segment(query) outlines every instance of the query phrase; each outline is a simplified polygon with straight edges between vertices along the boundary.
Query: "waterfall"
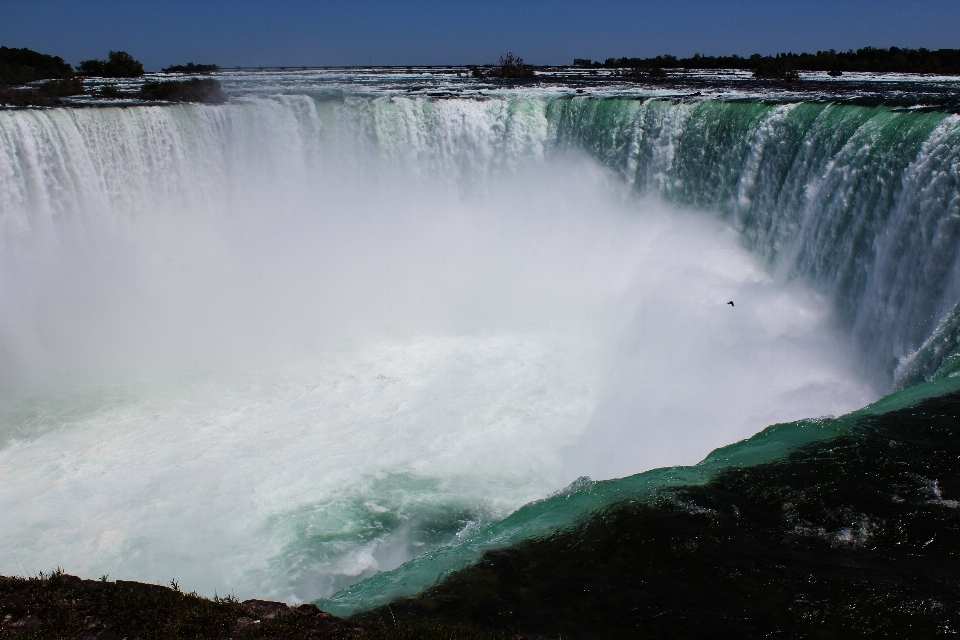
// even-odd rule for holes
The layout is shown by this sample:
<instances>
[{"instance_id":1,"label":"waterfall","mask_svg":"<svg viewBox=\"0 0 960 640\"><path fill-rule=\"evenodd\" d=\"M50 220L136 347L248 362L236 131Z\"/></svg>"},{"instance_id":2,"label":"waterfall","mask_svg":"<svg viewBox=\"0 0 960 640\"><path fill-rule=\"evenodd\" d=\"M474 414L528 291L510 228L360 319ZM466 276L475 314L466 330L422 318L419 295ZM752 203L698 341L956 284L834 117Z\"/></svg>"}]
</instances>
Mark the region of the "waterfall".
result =
<instances>
[{"instance_id":1,"label":"waterfall","mask_svg":"<svg viewBox=\"0 0 960 640\"><path fill-rule=\"evenodd\" d=\"M490 546L514 542L584 514L611 485L581 484L522 510L581 475L609 477L699 460L712 449L750 436L768 424L858 409L885 390L948 376L956 370L960 289L960 118L942 113L834 104L569 97L506 91L486 98L285 94L272 90L233 98L224 106L182 105L0 111L0 461L3 571L19 566L165 582L173 576L190 589L298 601L343 592L344 611L428 584ZM827 433L826 421L810 420L791 437ZM433 553L420 566L389 573L409 560ZM648 486L653 476L636 477L621 486Z\"/></svg>"},{"instance_id":2,"label":"waterfall","mask_svg":"<svg viewBox=\"0 0 960 640\"><path fill-rule=\"evenodd\" d=\"M385 98L318 101L301 95L250 100L224 108L188 106L2 112L0 116L0 232L7 241L53 219L95 215L115 220L162 206L177 210L224 205L212 196L279 177L291 184L304 181L333 162L363 164L361 149L408 164L415 173L441 175L464 184L482 185L486 177L527 160L573 148L585 151L611 168L638 192L657 195L675 204L714 211L740 231L746 245L784 279L801 278L828 294L879 380L890 380L899 362L917 351L960 298L960 118L939 113L819 103L773 104L742 102L566 98L474 100Z\"/></svg>"},{"instance_id":3,"label":"waterfall","mask_svg":"<svg viewBox=\"0 0 960 640\"><path fill-rule=\"evenodd\" d=\"M784 278L805 278L830 296L860 347L868 353L879 377L890 377L900 360L914 354L960 297L960 120L946 114L814 103L774 105L751 102L683 102L573 99L552 101L548 108L554 144L580 146L610 166L639 191L655 193L675 203L714 210L739 230L748 246Z\"/></svg>"}]
</instances>

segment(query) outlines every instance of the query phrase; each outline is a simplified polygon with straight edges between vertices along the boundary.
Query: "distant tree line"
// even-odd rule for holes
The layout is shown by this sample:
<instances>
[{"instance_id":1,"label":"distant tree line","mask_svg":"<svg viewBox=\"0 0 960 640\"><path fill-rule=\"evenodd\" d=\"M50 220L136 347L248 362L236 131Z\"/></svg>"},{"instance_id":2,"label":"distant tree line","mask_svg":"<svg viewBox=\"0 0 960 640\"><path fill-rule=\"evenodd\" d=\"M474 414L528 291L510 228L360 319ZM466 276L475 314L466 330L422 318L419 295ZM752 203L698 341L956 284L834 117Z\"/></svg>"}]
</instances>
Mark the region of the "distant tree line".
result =
<instances>
[{"instance_id":1,"label":"distant tree line","mask_svg":"<svg viewBox=\"0 0 960 640\"><path fill-rule=\"evenodd\" d=\"M85 60L78 65L76 71L61 58L39 53L25 48L19 49L0 47L0 105L25 106L51 106L60 104L63 97L88 94L96 98L116 99L121 98L171 102L202 102L218 104L227 100L219 82L213 79L192 79L184 81L147 82L138 90L122 88L110 83L101 83L99 87L84 86L83 78L136 78L144 75L143 65L125 51L110 51L107 60ZM169 73L204 74L219 70L218 65L191 64L177 65L163 69ZM47 80L40 85L39 80Z\"/></svg>"},{"instance_id":2,"label":"distant tree line","mask_svg":"<svg viewBox=\"0 0 960 640\"><path fill-rule=\"evenodd\" d=\"M705 56L698 53L689 58L678 58L669 54L650 58L608 58L604 63L596 62L592 66L605 68L656 69L672 68L687 69L735 69L761 71L757 75L774 77L796 71L859 72L945 73L960 73L960 49L941 49L933 51L924 48L912 49L893 47L886 49L867 47L854 51L838 52L834 50L818 51L814 54L806 53L780 53L774 56L763 56L756 54L749 57L732 56Z\"/></svg>"},{"instance_id":3,"label":"distant tree line","mask_svg":"<svg viewBox=\"0 0 960 640\"><path fill-rule=\"evenodd\" d=\"M43 79L64 79L73 77L74 73L72 67L61 58L43 54L24 48L19 49L0 47L0 86L16 86Z\"/></svg>"},{"instance_id":4,"label":"distant tree line","mask_svg":"<svg viewBox=\"0 0 960 640\"><path fill-rule=\"evenodd\" d=\"M143 76L145 72L142 64L126 51L110 51L106 60L93 59L80 62L76 70L60 57L39 53L26 48L17 49L0 46L0 87L22 85L40 80L68 80L76 76L114 78L130 78ZM191 62L185 65L174 65L163 69L164 73L205 74L219 71L220 67L215 64L196 64Z\"/></svg>"},{"instance_id":5,"label":"distant tree line","mask_svg":"<svg viewBox=\"0 0 960 640\"><path fill-rule=\"evenodd\" d=\"M87 60L80 63L76 71L60 57L39 53L26 48L17 49L0 46L0 86L17 86L41 80L75 80L77 75L97 77L118 77L122 78L143 76L144 72L142 64L125 51L111 51L107 60Z\"/></svg>"},{"instance_id":6,"label":"distant tree line","mask_svg":"<svg viewBox=\"0 0 960 640\"><path fill-rule=\"evenodd\" d=\"M51 106L59 103L61 97L83 93L83 81L76 77L72 67L61 58L40 53L24 48L19 49L4 47L0 47L0 104L19 106L37 105L42 106ZM40 80L48 80L40 86L28 89L15 89L7 87L15 87Z\"/></svg>"},{"instance_id":7,"label":"distant tree line","mask_svg":"<svg viewBox=\"0 0 960 640\"><path fill-rule=\"evenodd\" d=\"M107 77L124 78L139 77L144 75L143 65L128 53L123 51L110 51L107 60L90 60L82 61L78 66L78 72L83 75L97 77Z\"/></svg>"},{"instance_id":8,"label":"distant tree line","mask_svg":"<svg viewBox=\"0 0 960 640\"><path fill-rule=\"evenodd\" d=\"M191 62L185 65L175 65L161 69L165 73L196 74L207 74L221 70L219 66L215 64L196 64Z\"/></svg>"}]
</instances>

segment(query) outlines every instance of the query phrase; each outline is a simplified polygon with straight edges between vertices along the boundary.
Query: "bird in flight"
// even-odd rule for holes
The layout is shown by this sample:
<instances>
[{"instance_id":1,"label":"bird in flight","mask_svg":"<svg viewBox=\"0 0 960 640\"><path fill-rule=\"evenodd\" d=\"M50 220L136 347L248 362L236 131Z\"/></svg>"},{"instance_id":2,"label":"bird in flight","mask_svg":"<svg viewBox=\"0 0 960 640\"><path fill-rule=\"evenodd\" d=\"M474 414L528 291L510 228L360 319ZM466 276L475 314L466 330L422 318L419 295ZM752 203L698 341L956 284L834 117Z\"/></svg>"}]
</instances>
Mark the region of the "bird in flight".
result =
<instances>
[{"instance_id":1,"label":"bird in flight","mask_svg":"<svg viewBox=\"0 0 960 640\"><path fill-rule=\"evenodd\" d=\"M731 307L735 307L734 302L731 300L730 302L729 300L727 304L731 306Z\"/></svg>"}]
</instances>

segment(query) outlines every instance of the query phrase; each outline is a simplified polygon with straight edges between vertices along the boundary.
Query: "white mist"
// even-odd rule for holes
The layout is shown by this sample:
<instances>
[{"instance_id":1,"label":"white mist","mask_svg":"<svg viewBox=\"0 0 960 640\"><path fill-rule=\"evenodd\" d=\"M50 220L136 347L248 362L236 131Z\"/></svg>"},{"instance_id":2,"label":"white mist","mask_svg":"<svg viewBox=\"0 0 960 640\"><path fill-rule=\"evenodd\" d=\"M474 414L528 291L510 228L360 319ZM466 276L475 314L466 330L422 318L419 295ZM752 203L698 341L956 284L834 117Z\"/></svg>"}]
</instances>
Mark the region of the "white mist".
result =
<instances>
[{"instance_id":1,"label":"white mist","mask_svg":"<svg viewBox=\"0 0 960 640\"><path fill-rule=\"evenodd\" d=\"M579 157L543 158L543 148L529 142L543 117L533 112L510 145L488 143L499 114L487 104L459 101L444 116L462 139L431 133L434 146L423 150L423 131L392 150L373 150L347 124L332 133L299 103L263 105L231 114L175 112L213 123L200 130L145 109L142 121L96 124L115 138L96 148L86 121L42 139L69 141L63 170L85 175L68 198L58 191L69 179L53 170L47 185L24 186L14 174L2 184L25 194L4 217L2 307L3 448L0 452L0 573L29 573L56 567L86 576L178 582L188 590L296 600L325 596L555 490L581 474L610 478L664 465L695 462L714 447L746 437L771 423L858 408L876 394L852 373L851 359L822 300L799 286L778 284L741 248L736 234L704 213L674 211L630 196L592 161ZM135 144L170 161L106 162L104 147L120 155ZM170 144L144 145L159 130Z\"/></svg>"}]
</instances>

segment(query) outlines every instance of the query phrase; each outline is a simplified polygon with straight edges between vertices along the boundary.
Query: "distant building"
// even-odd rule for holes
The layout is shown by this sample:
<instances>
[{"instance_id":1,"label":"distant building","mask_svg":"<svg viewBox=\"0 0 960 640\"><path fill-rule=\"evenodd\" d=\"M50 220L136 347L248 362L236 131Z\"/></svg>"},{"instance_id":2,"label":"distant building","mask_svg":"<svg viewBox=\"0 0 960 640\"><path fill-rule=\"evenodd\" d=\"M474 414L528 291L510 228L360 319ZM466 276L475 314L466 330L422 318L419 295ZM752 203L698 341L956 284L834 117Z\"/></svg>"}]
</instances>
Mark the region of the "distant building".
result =
<instances>
[{"instance_id":1,"label":"distant building","mask_svg":"<svg viewBox=\"0 0 960 640\"><path fill-rule=\"evenodd\" d=\"M586 67L592 65L592 60L588 59L574 59L573 66L578 67Z\"/></svg>"}]
</instances>

